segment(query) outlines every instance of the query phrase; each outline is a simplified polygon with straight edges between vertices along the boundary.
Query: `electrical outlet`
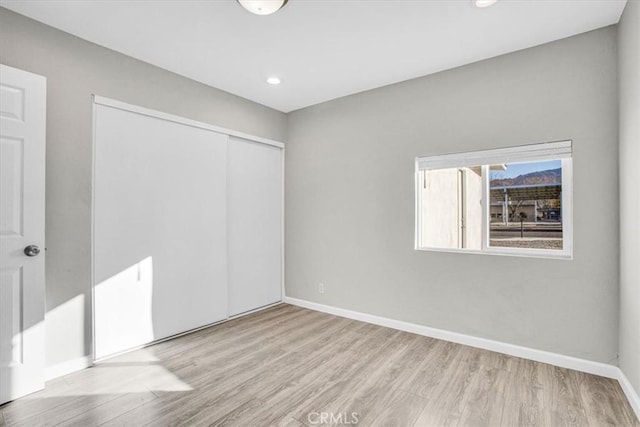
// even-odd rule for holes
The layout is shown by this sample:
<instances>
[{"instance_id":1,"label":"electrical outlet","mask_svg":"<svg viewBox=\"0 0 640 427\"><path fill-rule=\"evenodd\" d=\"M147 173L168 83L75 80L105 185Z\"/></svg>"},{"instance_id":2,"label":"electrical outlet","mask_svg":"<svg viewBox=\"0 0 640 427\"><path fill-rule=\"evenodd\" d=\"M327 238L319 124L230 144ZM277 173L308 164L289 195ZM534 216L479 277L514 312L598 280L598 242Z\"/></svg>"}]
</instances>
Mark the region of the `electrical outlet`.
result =
<instances>
[{"instance_id":1,"label":"electrical outlet","mask_svg":"<svg viewBox=\"0 0 640 427\"><path fill-rule=\"evenodd\" d=\"M324 283L319 283L318 288L318 292L321 293L325 293L325 287Z\"/></svg>"}]
</instances>

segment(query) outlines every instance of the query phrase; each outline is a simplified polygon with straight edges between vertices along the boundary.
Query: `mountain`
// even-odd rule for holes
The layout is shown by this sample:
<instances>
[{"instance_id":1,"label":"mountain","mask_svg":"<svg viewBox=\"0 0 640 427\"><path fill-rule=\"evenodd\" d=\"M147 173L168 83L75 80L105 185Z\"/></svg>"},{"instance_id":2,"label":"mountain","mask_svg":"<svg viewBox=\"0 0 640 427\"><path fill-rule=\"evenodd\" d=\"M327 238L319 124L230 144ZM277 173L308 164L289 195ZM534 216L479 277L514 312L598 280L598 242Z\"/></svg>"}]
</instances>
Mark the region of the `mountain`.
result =
<instances>
[{"instance_id":1,"label":"mountain","mask_svg":"<svg viewBox=\"0 0 640 427\"><path fill-rule=\"evenodd\" d=\"M557 184L561 184L562 180L561 173L561 168L534 172L526 174L520 175L514 178L494 179L490 181L490 187L516 186L523 185Z\"/></svg>"}]
</instances>

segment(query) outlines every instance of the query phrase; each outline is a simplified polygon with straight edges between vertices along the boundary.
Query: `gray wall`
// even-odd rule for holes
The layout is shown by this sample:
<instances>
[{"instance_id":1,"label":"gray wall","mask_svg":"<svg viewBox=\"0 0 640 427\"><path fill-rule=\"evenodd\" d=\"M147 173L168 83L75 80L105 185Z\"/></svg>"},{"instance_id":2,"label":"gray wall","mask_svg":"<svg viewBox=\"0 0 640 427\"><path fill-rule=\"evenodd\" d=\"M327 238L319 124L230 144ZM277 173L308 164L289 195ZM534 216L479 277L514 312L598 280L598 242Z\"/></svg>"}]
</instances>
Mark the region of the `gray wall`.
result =
<instances>
[{"instance_id":1,"label":"gray wall","mask_svg":"<svg viewBox=\"0 0 640 427\"><path fill-rule=\"evenodd\" d=\"M90 286L90 254L92 135L92 93L105 96L259 136L284 141L287 123L285 114L213 88L209 87L80 39L4 9L0 7L0 62L47 77L47 181L46 185L47 293L47 338L46 355L48 367L89 354L91 321Z\"/></svg>"},{"instance_id":2,"label":"gray wall","mask_svg":"<svg viewBox=\"0 0 640 427\"><path fill-rule=\"evenodd\" d=\"M621 254L619 347L620 367L640 395L640 262L640 224L638 220L640 215L640 145L640 0L629 0L619 25L619 60L620 126L620 176Z\"/></svg>"},{"instance_id":3,"label":"gray wall","mask_svg":"<svg viewBox=\"0 0 640 427\"><path fill-rule=\"evenodd\" d=\"M618 151L616 27L609 27L545 45L317 105L290 113L286 162L286 292L287 296L601 362L616 363L618 308ZM414 251L414 157L559 140L574 140L574 261ZM326 293L318 294L318 281L326 285Z\"/></svg>"}]
</instances>

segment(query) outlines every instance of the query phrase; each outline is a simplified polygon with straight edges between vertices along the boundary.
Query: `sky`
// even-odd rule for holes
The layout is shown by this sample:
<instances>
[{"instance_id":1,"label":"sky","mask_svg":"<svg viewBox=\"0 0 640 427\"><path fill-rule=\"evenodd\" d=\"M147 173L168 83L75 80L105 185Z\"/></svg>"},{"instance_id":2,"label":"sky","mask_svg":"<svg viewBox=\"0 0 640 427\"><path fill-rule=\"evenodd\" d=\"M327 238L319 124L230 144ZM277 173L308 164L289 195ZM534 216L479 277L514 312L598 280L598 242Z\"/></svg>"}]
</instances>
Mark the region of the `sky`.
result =
<instances>
[{"instance_id":1,"label":"sky","mask_svg":"<svg viewBox=\"0 0 640 427\"><path fill-rule=\"evenodd\" d=\"M499 178L499 179L514 178L520 175L527 174L533 172L557 169L561 167L561 160L552 160L550 161L520 163L511 163L507 164L507 171L491 171L490 175L490 179L494 179Z\"/></svg>"}]
</instances>

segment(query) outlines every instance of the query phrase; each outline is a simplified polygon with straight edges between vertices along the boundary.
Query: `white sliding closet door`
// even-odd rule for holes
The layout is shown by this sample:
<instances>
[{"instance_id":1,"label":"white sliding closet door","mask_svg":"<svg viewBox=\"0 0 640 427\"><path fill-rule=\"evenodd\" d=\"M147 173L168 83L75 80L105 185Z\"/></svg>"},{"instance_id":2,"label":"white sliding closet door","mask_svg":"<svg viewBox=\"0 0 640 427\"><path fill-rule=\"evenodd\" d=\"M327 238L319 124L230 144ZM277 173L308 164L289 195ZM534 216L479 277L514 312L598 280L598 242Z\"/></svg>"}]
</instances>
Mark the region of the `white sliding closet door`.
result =
<instances>
[{"instance_id":1,"label":"white sliding closet door","mask_svg":"<svg viewBox=\"0 0 640 427\"><path fill-rule=\"evenodd\" d=\"M226 319L228 306L226 252L227 135L188 125L96 103L95 120L94 258L94 301L95 357L100 358L221 320Z\"/></svg>"},{"instance_id":2,"label":"white sliding closet door","mask_svg":"<svg viewBox=\"0 0 640 427\"><path fill-rule=\"evenodd\" d=\"M229 315L233 316L247 311L280 301L282 297L282 222L283 183L282 166L283 156L282 149L274 146L254 142L230 136L228 150L228 275L229 285Z\"/></svg>"}]
</instances>

